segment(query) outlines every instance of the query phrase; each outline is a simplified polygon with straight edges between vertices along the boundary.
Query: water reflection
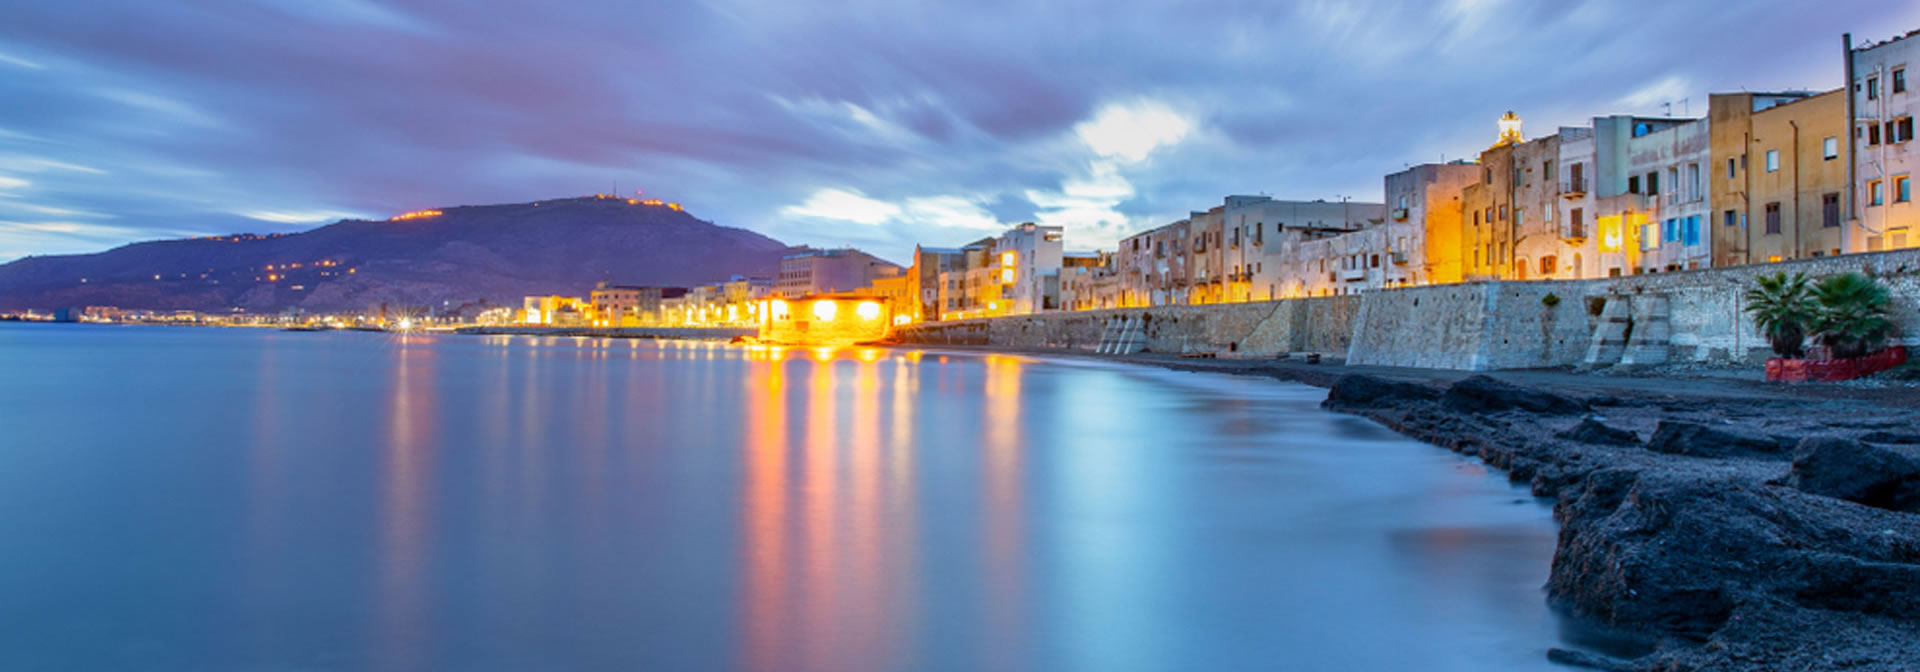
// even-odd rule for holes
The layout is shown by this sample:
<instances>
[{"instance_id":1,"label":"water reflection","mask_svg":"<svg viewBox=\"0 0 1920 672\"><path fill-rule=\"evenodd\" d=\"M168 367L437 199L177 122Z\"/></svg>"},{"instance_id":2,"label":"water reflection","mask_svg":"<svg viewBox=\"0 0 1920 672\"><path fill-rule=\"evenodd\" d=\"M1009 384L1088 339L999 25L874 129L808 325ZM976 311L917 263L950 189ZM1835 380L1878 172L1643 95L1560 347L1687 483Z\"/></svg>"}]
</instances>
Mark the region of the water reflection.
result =
<instances>
[{"instance_id":1,"label":"water reflection","mask_svg":"<svg viewBox=\"0 0 1920 672\"><path fill-rule=\"evenodd\" d=\"M1549 669L1541 654L1558 640L1541 596L1554 536L1547 510L1474 463L1317 408L1321 391L1262 381L1028 358L865 348L817 350L579 338L394 338L358 333L277 335L227 330L122 330L86 348L1 330L0 364L21 375L0 379L0 419L24 430L0 455L0 535L33 540L0 557L0 626L14 644L0 659L87 669L746 669L750 670ZM202 395L138 394L60 372L86 369L106 355L117 369L188 384Z\"/></svg>"}]
</instances>

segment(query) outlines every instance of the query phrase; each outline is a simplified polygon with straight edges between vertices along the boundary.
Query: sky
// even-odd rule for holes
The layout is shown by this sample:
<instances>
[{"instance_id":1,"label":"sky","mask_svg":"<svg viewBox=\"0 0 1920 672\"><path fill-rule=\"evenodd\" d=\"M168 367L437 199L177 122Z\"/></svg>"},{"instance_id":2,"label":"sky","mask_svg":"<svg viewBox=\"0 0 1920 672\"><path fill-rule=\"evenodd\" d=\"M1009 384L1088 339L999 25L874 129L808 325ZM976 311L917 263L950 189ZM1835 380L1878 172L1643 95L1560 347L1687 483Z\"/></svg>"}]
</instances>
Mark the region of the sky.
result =
<instances>
[{"instance_id":1,"label":"sky","mask_svg":"<svg viewBox=\"0 0 1920 672\"><path fill-rule=\"evenodd\" d=\"M1879 41L1920 27L1920 4L1879 0L1435 1L1089 1L743 0L510 2L501 0L0 0L0 257L93 252L141 239L304 230L347 217L378 218L427 207L524 201L614 191L679 202L698 218L759 231L791 244L854 245L904 263L914 244L957 246L1027 220L1065 226L1070 249L1110 248L1119 237L1218 205L1225 194L1380 202L1383 175L1417 163L1470 157L1494 141L1498 115L1515 109L1531 136L1610 113L1704 115L1708 92L1839 88L1842 77L1840 34Z\"/></svg>"}]
</instances>

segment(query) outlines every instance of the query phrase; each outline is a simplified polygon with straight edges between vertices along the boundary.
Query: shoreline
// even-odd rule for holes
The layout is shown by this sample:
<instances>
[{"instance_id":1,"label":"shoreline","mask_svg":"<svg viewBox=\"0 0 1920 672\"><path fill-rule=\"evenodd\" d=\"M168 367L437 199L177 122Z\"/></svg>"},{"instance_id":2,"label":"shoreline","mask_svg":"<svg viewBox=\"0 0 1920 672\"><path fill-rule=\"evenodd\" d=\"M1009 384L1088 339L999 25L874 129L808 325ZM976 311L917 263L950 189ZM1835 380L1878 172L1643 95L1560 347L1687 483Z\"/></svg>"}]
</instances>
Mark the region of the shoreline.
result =
<instances>
[{"instance_id":1,"label":"shoreline","mask_svg":"<svg viewBox=\"0 0 1920 672\"><path fill-rule=\"evenodd\" d=\"M1266 377L1329 389L1323 409L1369 418L1407 437L1479 459L1553 503L1559 534L1546 595L1549 605L1603 639L1578 643L1604 653L1554 648L1548 660L1573 667L1625 672L1806 669L1911 670L1920 657L1920 435L1919 388L1865 389L1828 385L1743 384L1735 380L1600 376L1559 371L1475 372L1358 367L1279 360L1193 359L962 346L930 349L1087 359L1189 371Z\"/></svg>"}]
</instances>

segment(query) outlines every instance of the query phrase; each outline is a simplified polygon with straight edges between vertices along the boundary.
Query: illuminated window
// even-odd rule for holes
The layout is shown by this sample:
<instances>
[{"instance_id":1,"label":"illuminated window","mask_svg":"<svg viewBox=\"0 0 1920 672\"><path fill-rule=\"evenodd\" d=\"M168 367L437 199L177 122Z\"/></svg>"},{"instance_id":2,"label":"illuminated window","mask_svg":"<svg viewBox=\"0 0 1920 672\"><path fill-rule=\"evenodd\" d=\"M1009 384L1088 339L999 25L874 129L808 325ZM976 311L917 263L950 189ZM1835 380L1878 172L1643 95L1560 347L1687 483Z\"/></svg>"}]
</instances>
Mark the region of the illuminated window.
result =
<instances>
[{"instance_id":1,"label":"illuminated window","mask_svg":"<svg viewBox=\"0 0 1920 672\"><path fill-rule=\"evenodd\" d=\"M1894 201L1898 203L1911 202L1911 186L1909 176L1904 176L1895 177L1894 196Z\"/></svg>"},{"instance_id":2,"label":"illuminated window","mask_svg":"<svg viewBox=\"0 0 1920 672\"><path fill-rule=\"evenodd\" d=\"M1882 181L1876 180L1867 182L1868 205L1873 206L1878 206L1883 204L1884 196L1884 190Z\"/></svg>"}]
</instances>

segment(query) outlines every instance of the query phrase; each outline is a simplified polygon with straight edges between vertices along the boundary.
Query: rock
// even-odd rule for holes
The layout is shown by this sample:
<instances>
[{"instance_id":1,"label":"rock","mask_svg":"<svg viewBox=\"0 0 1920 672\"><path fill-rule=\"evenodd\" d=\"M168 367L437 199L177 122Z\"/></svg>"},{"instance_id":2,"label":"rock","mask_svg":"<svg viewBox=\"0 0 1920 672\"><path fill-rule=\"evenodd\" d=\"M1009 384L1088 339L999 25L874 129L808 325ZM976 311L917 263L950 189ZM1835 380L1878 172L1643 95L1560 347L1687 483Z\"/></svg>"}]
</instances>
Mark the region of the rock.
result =
<instances>
[{"instance_id":1,"label":"rock","mask_svg":"<svg viewBox=\"0 0 1920 672\"><path fill-rule=\"evenodd\" d=\"M1910 434L1905 434L1883 431L1876 431L1861 435L1859 440L1874 443L1882 443L1908 445L1920 445L1920 435Z\"/></svg>"},{"instance_id":2,"label":"rock","mask_svg":"<svg viewBox=\"0 0 1920 672\"><path fill-rule=\"evenodd\" d=\"M1632 664L1609 657L1585 652L1554 647L1549 649L1547 655L1548 661L1572 667L1601 670L1608 672L1627 672L1633 669Z\"/></svg>"},{"instance_id":3,"label":"rock","mask_svg":"<svg viewBox=\"0 0 1920 672\"><path fill-rule=\"evenodd\" d=\"M1920 513L1920 450L1874 445L1841 438L1813 437L1802 441L1796 451L1788 483L1803 492L1842 499L1878 508Z\"/></svg>"},{"instance_id":4,"label":"rock","mask_svg":"<svg viewBox=\"0 0 1920 672\"><path fill-rule=\"evenodd\" d=\"M1584 443L1610 445L1639 445L1640 437L1631 431L1610 427L1589 416L1583 419L1579 425L1556 434L1558 438Z\"/></svg>"},{"instance_id":5,"label":"rock","mask_svg":"<svg viewBox=\"0 0 1920 672\"><path fill-rule=\"evenodd\" d=\"M1733 457L1759 457L1783 455L1790 451L1792 444L1773 437L1750 436L1689 422L1661 420L1646 445L1647 449L1668 454L1718 458Z\"/></svg>"},{"instance_id":6,"label":"rock","mask_svg":"<svg viewBox=\"0 0 1920 672\"><path fill-rule=\"evenodd\" d=\"M1374 376L1359 374L1348 374L1337 379L1331 387L1323 407L1345 409L1368 408L1395 405L1411 401L1424 401L1436 398L1440 395L1431 388L1421 385L1390 380Z\"/></svg>"},{"instance_id":7,"label":"rock","mask_svg":"<svg viewBox=\"0 0 1920 672\"><path fill-rule=\"evenodd\" d=\"M1588 409L1585 404L1564 396L1535 389L1520 387L1482 375L1476 375L1454 383L1441 397L1442 403L1452 410L1467 413L1485 413L1515 410L1554 415L1564 415L1584 412Z\"/></svg>"}]
</instances>

